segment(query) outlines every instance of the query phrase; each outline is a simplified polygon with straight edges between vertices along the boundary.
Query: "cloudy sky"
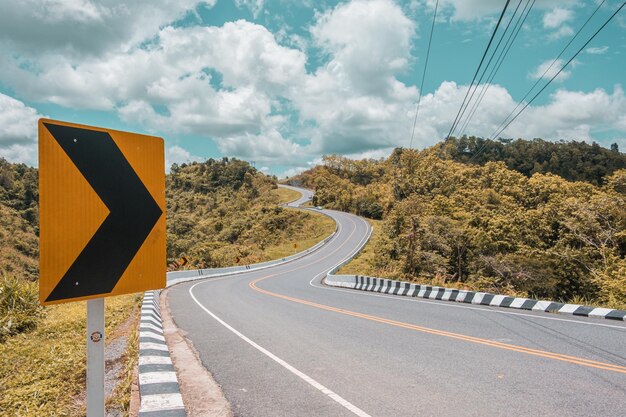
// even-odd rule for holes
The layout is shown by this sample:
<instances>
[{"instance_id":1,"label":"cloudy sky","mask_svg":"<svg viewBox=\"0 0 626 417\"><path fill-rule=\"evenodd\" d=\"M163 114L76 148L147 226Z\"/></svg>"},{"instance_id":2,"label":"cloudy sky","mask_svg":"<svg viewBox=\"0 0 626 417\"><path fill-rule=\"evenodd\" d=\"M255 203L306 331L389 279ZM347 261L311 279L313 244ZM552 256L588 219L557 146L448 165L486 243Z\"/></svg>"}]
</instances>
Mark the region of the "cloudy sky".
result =
<instances>
[{"instance_id":1,"label":"cloudy sky","mask_svg":"<svg viewBox=\"0 0 626 417\"><path fill-rule=\"evenodd\" d=\"M229 155L256 163L256 167L279 175L292 174L309 166L324 154L337 153L358 157L385 157L395 146L409 146L435 0L392 1L388 0L317 1L261 0L0 0L0 157L37 165L36 120L42 117L159 135L166 139L167 164ZM626 150L626 11L622 11L501 136L506 137L594 140L607 147L615 141ZM549 69L561 50L592 13L600 1L571 0L537 0L471 121L455 132L489 137L535 82L552 76L622 2L607 0L565 54ZM505 2L501 0L441 0L413 143L419 149L436 143L447 135ZM512 0L503 26L521 1ZM529 1L522 0L517 17Z\"/></svg>"}]
</instances>

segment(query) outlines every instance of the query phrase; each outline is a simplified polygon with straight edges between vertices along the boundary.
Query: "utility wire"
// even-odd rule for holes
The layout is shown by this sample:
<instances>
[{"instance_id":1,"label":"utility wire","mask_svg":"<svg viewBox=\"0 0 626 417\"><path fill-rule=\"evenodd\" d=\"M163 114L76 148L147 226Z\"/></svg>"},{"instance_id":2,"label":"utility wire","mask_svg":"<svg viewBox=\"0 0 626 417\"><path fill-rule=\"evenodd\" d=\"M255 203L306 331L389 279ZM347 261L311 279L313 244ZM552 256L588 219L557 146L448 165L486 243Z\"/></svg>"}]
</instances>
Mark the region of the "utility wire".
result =
<instances>
[{"instance_id":1,"label":"utility wire","mask_svg":"<svg viewBox=\"0 0 626 417\"><path fill-rule=\"evenodd\" d=\"M472 100L479 87L493 60L500 47L500 46L506 35L523 0L519 0L518 4L516 8L508 21L507 25L502 33L498 42L493 50L489 59L487 63L483 69L481 74L467 102L467 104L461 113L459 120L459 124L461 124L463 117L472 104ZM468 118L466 118L466 124L469 120L469 112L468 114ZM464 128L460 129L464 131Z\"/></svg>"},{"instance_id":2,"label":"utility wire","mask_svg":"<svg viewBox=\"0 0 626 417\"><path fill-rule=\"evenodd\" d=\"M483 100L495 77L517 37L527 18L535 3L535 0L527 0L525 5L522 11L518 17L513 29L510 33L508 38L496 61L488 77L487 82L483 86L477 100L476 100L470 113L461 129L461 132L459 136L463 136L469 124Z\"/></svg>"},{"instance_id":3,"label":"utility wire","mask_svg":"<svg viewBox=\"0 0 626 417\"><path fill-rule=\"evenodd\" d=\"M432 23L428 45L425 63L421 81L416 110L415 115L414 122L412 130L410 144L410 148L412 149L413 142L415 129L421 100L425 77L428 64L429 57L431 46L434 29L438 6L438 0L437 0L434 11Z\"/></svg>"},{"instance_id":4,"label":"utility wire","mask_svg":"<svg viewBox=\"0 0 626 417\"><path fill-rule=\"evenodd\" d=\"M533 85L526 93L516 106L506 117L503 121L490 136L492 138L496 138L496 132L500 132L500 129L515 112L522 104L526 98L530 95L537 85L543 80L545 76L565 52L599 10L606 1L607 0L603 0L596 8L593 13L589 16L582 26L580 27L576 33L565 46L558 55L551 63Z\"/></svg>"},{"instance_id":5,"label":"utility wire","mask_svg":"<svg viewBox=\"0 0 626 417\"><path fill-rule=\"evenodd\" d=\"M471 88L474 83L486 56L489 49L498 29L508 7L510 0L507 1L503 9L496 26L492 34L488 44L484 52L478 67L477 68L469 88L462 103L461 107L458 112L455 118L451 128L446 138L446 140L449 138L456 126L460 115L464 107Z\"/></svg>"},{"instance_id":6,"label":"utility wire","mask_svg":"<svg viewBox=\"0 0 626 417\"><path fill-rule=\"evenodd\" d=\"M499 135L523 112L545 89L576 57L595 37L614 17L626 4L626 0L591 37L561 68L533 97L504 127L500 129L496 135Z\"/></svg>"},{"instance_id":7,"label":"utility wire","mask_svg":"<svg viewBox=\"0 0 626 417\"><path fill-rule=\"evenodd\" d=\"M605 2L607 0L603 0L596 8L594 11L587 19L561 51L557 57L552 62L550 65L527 92L517 105L507 116L503 121L490 136L492 139L496 137L496 132L501 132L500 128L501 128L522 104L527 97L528 97L554 64L563 54L595 15ZM472 162L484 149L488 145L486 140L468 161L468 163ZM507 126L512 122L512 121L507 124ZM535 1L533 0L533 5Z\"/></svg>"}]
</instances>

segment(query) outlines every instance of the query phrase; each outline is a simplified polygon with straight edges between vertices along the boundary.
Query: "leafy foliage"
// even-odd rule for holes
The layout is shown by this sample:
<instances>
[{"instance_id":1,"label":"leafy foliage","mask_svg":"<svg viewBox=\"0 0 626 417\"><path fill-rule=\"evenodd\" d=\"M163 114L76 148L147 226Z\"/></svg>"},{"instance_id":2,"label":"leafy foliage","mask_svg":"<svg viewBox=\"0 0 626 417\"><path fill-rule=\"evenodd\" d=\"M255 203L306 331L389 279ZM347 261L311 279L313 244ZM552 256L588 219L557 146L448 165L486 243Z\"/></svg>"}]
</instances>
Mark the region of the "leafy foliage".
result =
<instances>
[{"instance_id":1,"label":"leafy foliage","mask_svg":"<svg viewBox=\"0 0 626 417\"><path fill-rule=\"evenodd\" d=\"M603 148L596 143L589 144L581 141L562 142L551 142L540 139L530 141L519 139L514 141L508 140L493 140L464 136L460 138L452 137L438 145L442 157L465 163L471 162L482 166L488 162L501 161L505 163L508 168L515 170L529 177L535 173L552 173L571 181L586 181L596 185L603 184L605 177L620 169L626 169L626 155L620 152L617 144L611 145L611 150Z\"/></svg>"},{"instance_id":2,"label":"leafy foliage","mask_svg":"<svg viewBox=\"0 0 626 417\"><path fill-rule=\"evenodd\" d=\"M623 192L626 181L626 170L615 170L603 179L604 186L600 187L587 182L572 182L550 173L534 173L529 177L507 167L506 162L486 162L482 165L461 163L441 157L436 148L420 152L398 148L385 160L352 161L338 156L324 157L323 164L289 180L316 189L314 204L381 219L379 235L373 243L375 256L368 257L369 269L360 273L387 277L442 283L480 290L567 300L577 297L585 297L612 307L625 307L626 300L626 196ZM377 210L364 209L364 202L370 202Z\"/></svg>"},{"instance_id":3,"label":"leafy foliage","mask_svg":"<svg viewBox=\"0 0 626 417\"><path fill-rule=\"evenodd\" d=\"M36 326L39 319L42 315L38 302L38 289L35 283L19 279L4 273L0 278L0 343L4 342L6 338L20 333L33 330Z\"/></svg>"},{"instance_id":4,"label":"leafy foliage","mask_svg":"<svg viewBox=\"0 0 626 417\"><path fill-rule=\"evenodd\" d=\"M278 207L280 197L273 191L277 188L276 178L264 175L244 161L225 158L219 160L210 159L206 162L172 166L171 173L167 178L167 195L168 237L167 252L169 261L184 255L189 259L192 267L209 268L261 262L270 259L271 249L288 241L296 242L316 237L322 238L331 232L319 227L319 221L310 214Z\"/></svg>"},{"instance_id":5,"label":"leafy foliage","mask_svg":"<svg viewBox=\"0 0 626 417\"><path fill-rule=\"evenodd\" d=\"M33 281L38 277L38 183L37 170L22 164L11 164L0 157L0 273L5 272Z\"/></svg>"}]
</instances>

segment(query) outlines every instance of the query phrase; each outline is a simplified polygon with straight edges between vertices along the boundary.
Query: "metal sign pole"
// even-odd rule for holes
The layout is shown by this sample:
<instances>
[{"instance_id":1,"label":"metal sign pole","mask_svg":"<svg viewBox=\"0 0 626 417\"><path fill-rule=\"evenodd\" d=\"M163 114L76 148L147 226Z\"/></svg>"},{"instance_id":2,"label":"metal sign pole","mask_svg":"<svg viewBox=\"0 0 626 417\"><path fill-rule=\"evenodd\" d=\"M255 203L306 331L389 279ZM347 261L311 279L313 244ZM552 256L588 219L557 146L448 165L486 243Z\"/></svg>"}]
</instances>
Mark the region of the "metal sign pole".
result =
<instances>
[{"instance_id":1,"label":"metal sign pole","mask_svg":"<svg viewBox=\"0 0 626 417\"><path fill-rule=\"evenodd\" d=\"M87 301L87 417L104 417L105 413L104 400L104 372L105 368L104 347L105 343L104 334L104 297Z\"/></svg>"}]
</instances>

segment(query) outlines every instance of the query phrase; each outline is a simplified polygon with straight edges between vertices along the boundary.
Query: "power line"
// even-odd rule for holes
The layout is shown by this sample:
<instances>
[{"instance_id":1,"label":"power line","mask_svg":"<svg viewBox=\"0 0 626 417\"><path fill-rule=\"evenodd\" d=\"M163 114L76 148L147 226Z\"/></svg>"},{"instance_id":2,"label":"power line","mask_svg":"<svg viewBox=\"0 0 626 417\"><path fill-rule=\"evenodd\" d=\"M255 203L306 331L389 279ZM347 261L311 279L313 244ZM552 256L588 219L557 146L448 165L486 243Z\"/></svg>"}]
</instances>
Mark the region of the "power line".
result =
<instances>
[{"instance_id":1,"label":"power line","mask_svg":"<svg viewBox=\"0 0 626 417\"><path fill-rule=\"evenodd\" d=\"M536 81L516 106L507 116L501 124L495 130L490 137L493 138L495 134L507 121L522 104L524 101L532 92L563 54L569 47L599 10L605 2L607 0L603 0L596 8L592 14L588 18L557 56L546 69L540 77Z\"/></svg>"},{"instance_id":2,"label":"power line","mask_svg":"<svg viewBox=\"0 0 626 417\"><path fill-rule=\"evenodd\" d=\"M459 136L463 136L470 122L483 100L496 75L509 52L526 20L535 3L535 0L527 0L525 5L517 20L513 29L510 33L508 38L496 61L488 77L487 82L483 86L477 100L476 100L470 113L461 129L461 132Z\"/></svg>"},{"instance_id":3,"label":"power line","mask_svg":"<svg viewBox=\"0 0 626 417\"><path fill-rule=\"evenodd\" d=\"M559 70L533 97L529 102L525 104L523 108L503 127L497 132L495 136L498 136L532 103L547 87L579 54L597 35L614 17L626 4L624 1L622 4L592 36L585 43Z\"/></svg>"},{"instance_id":4,"label":"power line","mask_svg":"<svg viewBox=\"0 0 626 417\"><path fill-rule=\"evenodd\" d=\"M481 74L467 102L467 104L461 113L459 120L459 124L461 124L463 117L470 106L473 98L479 87L499 48L507 33L522 2L522 0L519 0L517 7L515 9L501 35L499 40L491 54L491 55L487 63L483 69ZM465 125L469 120L469 113L466 122L462 125ZM464 130L464 126L461 130ZM476 103L474 101L474 106ZM484 83L483 86L484 89Z\"/></svg>"},{"instance_id":5,"label":"power line","mask_svg":"<svg viewBox=\"0 0 626 417\"><path fill-rule=\"evenodd\" d=\"M429 57L431 46L434 29L438 6L438 0L437 0L434 11L432 23L428 45L424 69L421 81L416 110L412 132L411 136L410 145L411 150L412 148L414 134L421 100L424 82L425 77L428 64Z\"/></svg>"},{"instance_id":6,"label":"power line","mask_svg":"<svg viewBox=\"0 0 626 417\"><path fill-rule=\"evenodd\" d=\"M561 51L558 56L554 59L550 65L527 92L525 95L516 106L490 136L490 138L496 138L496 132L501 132L500 129L522 104L552 67L569 47L599 10L605 2L607 0L603 0L596 8ZM472 161L483 151L487 144L486 140L479 149L472 156L468 161L469 164ZM534 5L535 0L533 0Z\"/></svg>"},{"instance_id":7,"label":"power line","mask_svg":"<svg viewBox=\"0 0 626 417\"><path fill-rule=\"evenodd\" d=\"M446 140L449 138L456 126L460 115L465 105L467 98L476 78L478 74L493 40L494 40L495 36L509 4L511 0L507 0L507 1L498 20L497 24L492 34L488 44L484 52L478 67L470 84L470 87L467 92L460 108L455 118L451 128L446 138Z\"/></svg>"}]
</instances>

